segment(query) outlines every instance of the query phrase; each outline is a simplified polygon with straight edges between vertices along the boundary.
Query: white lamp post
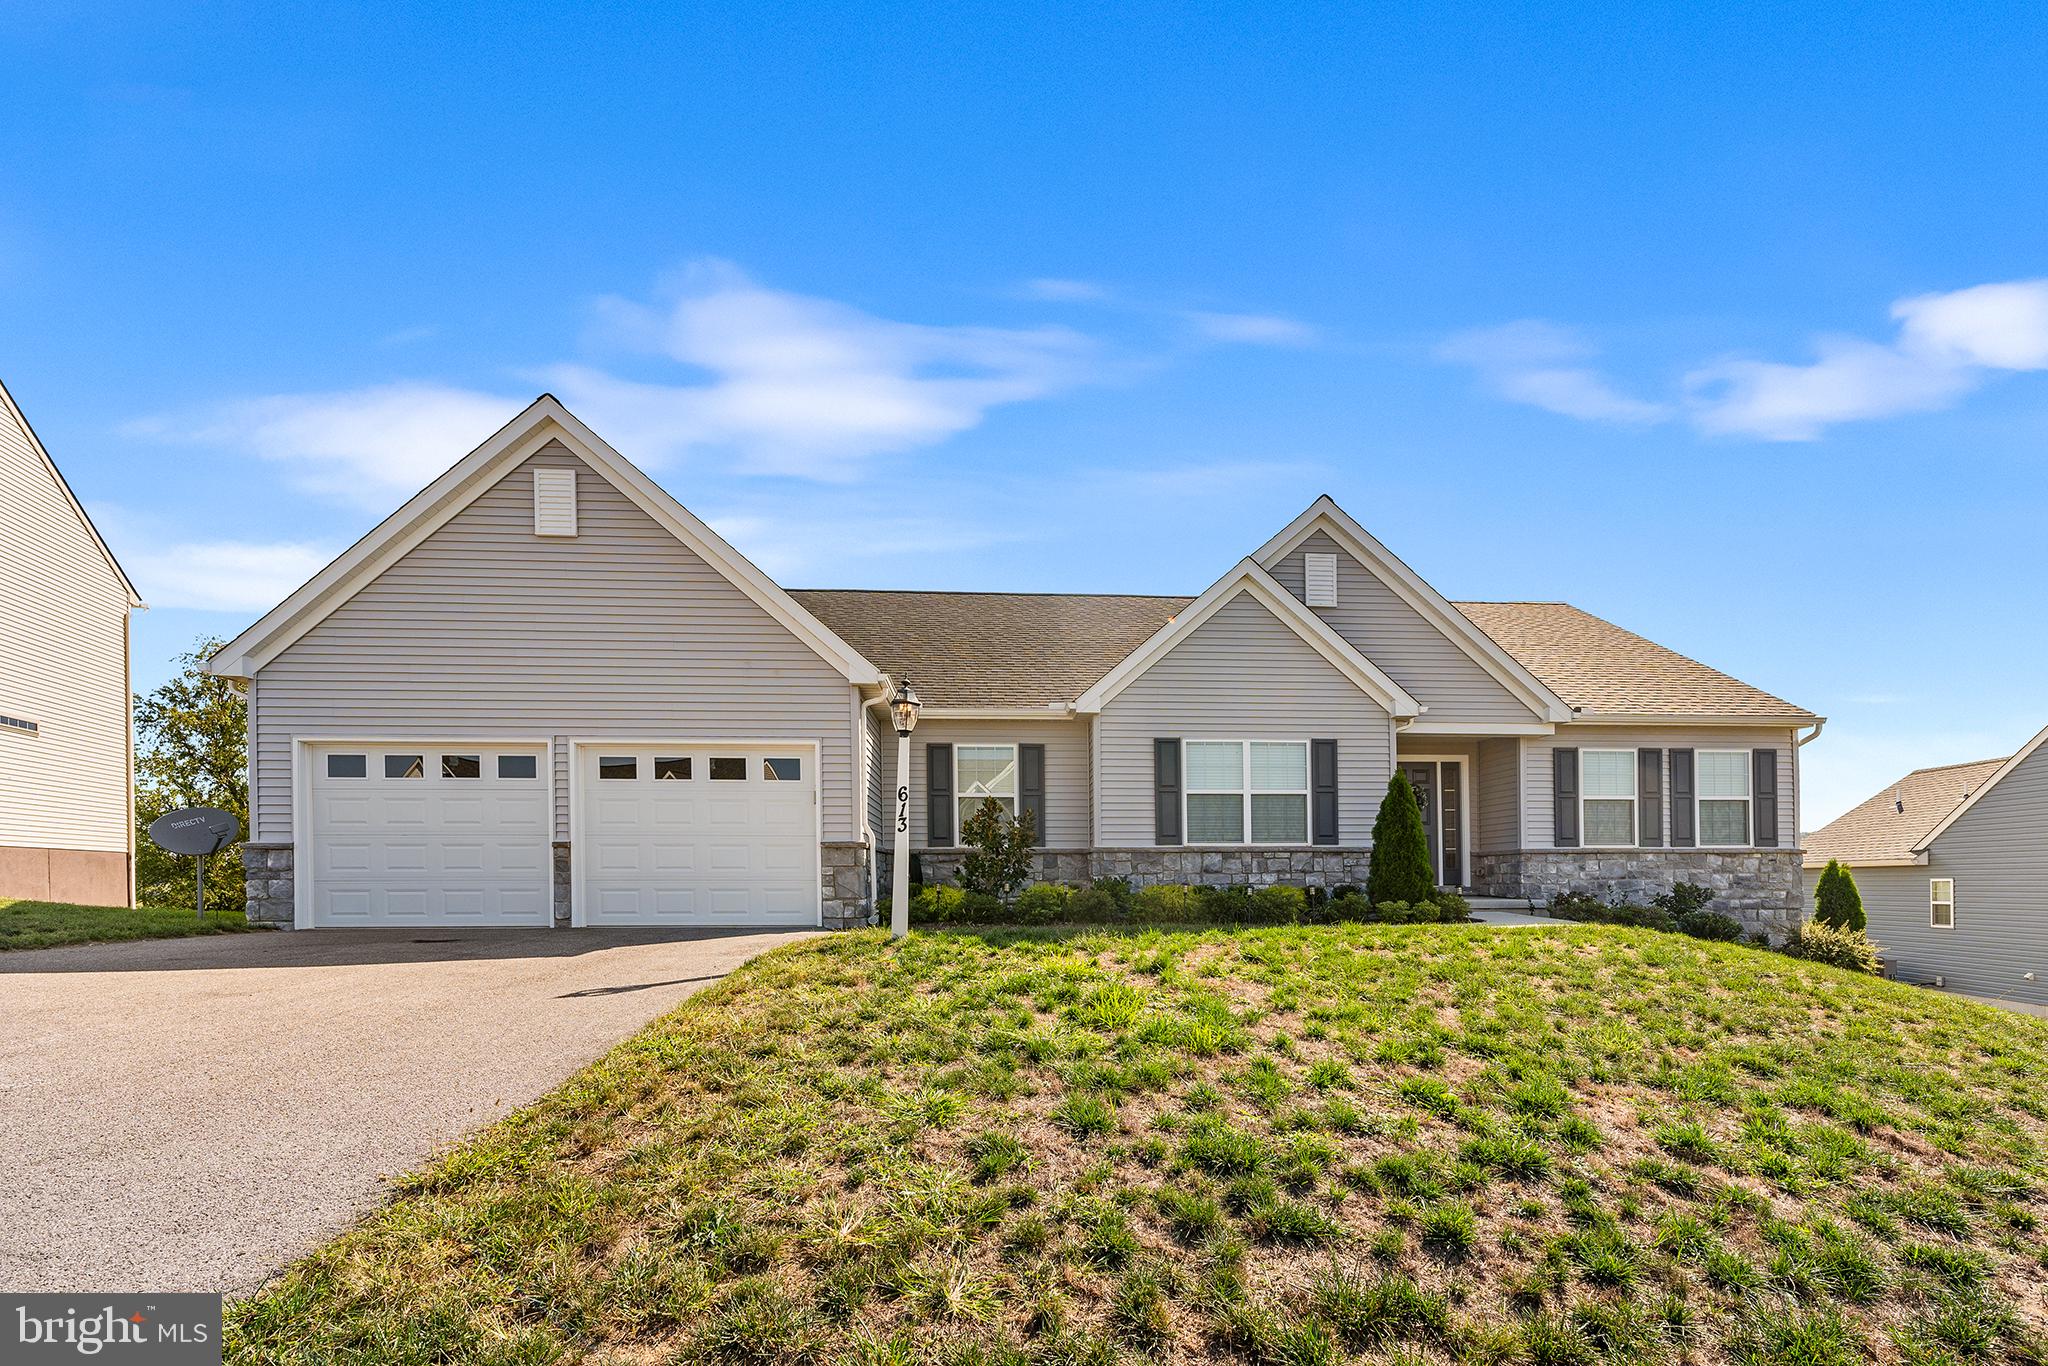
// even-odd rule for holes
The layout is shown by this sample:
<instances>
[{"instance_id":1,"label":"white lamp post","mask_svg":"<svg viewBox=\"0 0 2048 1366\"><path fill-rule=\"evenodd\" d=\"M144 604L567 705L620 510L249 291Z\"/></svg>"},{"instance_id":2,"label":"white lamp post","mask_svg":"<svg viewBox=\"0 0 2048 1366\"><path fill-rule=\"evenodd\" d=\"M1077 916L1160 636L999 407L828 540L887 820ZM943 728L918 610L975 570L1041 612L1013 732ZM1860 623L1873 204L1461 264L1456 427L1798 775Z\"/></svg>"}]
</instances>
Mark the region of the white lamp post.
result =
<instances>
[{"instance_id":1,"label":"white lamp post","mask_svg":"<svg viewBox=\"0 0 2048 1366\"><path fill-rule=\"evenodd\" d=\"M896 767L896 810L892 848L892 888L891 929L892 939L901 940L907 936L909 926L910 796L908 777L910 758L910 736L917 723L920 703L913 686L906 679L898 681L890 705L899 739Z\"/></svg>"}]
</instances>

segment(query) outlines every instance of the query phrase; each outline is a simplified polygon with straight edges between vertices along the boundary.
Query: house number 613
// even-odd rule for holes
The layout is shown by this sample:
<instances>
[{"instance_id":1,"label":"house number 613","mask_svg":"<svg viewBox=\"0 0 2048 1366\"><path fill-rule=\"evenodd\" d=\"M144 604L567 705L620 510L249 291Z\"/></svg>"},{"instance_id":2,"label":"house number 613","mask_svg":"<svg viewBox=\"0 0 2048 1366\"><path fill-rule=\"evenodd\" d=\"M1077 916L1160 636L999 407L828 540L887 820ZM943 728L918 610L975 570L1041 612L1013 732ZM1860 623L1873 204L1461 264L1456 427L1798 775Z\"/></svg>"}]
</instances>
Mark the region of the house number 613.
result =
<instances>
[{"instance_id":1,"label":"house number 613","mask_svg":"<svg viewBox=\"0 0 2048 1366\"><path fill-rule=\"evenodd\" d=\"M909 791L907 785L899 785L897 792L897 801L898 809L896 825L897 832L906 834L908 829Z\"/></svg>"}]
</instances>

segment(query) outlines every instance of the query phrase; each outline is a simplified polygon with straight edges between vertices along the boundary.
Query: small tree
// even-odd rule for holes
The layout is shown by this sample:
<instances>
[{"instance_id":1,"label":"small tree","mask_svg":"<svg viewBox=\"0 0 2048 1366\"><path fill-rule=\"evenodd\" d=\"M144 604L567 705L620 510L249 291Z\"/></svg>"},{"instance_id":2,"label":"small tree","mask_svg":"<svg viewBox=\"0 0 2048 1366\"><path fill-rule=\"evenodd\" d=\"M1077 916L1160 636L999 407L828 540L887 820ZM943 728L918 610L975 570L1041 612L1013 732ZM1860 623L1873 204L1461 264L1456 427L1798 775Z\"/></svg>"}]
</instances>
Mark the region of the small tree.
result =
<instances>
[{"instance_id":1,"label":"small tree","mask_svg":"<svg viewBox=\"0 0 2048 1366\"><path fill-rule=\"evenodd\" d=\"M162 852L146 835L147 827L166 812L188 806L212 806L234 814L247 838L246 703L228 680L203 673L202 665L223 643L216 638L202 638L178 660L179 674L147 694L134 697L136 752L136 892L139 905L188 905L194 884L191 859ZM238 843L225 847L207 861L206 910L242 910L245 902Z\"/></svg>"},{"instance_id":2,"label":"small tree","mask_svg":"<svg viewBox=\"0 0 2048 1366\"><path fill-rule=\"evenodd\" d=\"M1013 821L998 800L989 797L961 824L961 839L969 851L963 858L957 878L962 889L1007 899L1030 878L1036 837L1034 813L1023 811Z\"/></svg>"},{"instance_id":3,"label":"small tree","mask_svg":"<svg viewBox=\"0 0 2048 1366\"><path fill-rule=\"evenodd\" d=\"M1393 775L1375 821L1367 890L1368 899L1374 906L1387 902L1419 902L1429 900L1435 890L1425 827L1416 795L1406 776L1397 770Z\"/></svg>"},{"instance_id":4,"label":"small tree","mask_svg":"<svg viewBox=\"0 0 2048 1366\"><path fill-rule=\"evenodd\" d=\"M1852 872L1837 860L1831 859L1818 880L1815 889L1815 919L1835 929L1862 931L1866 929L1866 916L1861 897Z\"/></svg>"}]
</instances>

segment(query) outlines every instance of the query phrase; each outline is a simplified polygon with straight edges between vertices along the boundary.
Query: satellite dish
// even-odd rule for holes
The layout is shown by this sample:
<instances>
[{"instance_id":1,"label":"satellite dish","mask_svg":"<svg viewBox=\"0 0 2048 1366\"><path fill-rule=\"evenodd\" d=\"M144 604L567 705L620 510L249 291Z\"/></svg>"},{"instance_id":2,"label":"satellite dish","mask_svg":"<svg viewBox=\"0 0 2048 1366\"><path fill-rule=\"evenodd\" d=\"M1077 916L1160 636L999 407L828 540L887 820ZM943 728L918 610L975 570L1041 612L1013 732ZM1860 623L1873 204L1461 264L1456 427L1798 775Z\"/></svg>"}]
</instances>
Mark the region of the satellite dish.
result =
<instances>
[{"instance_id":1,"label":"satellite dish","mask_svg":"<svg viewBox=\"0 0 2048 1366\"><path fill-rule=\"evenodd\" d=\"M175 810L165 814L152 823L147 832L151 840L167 852L192 856L210 855L237 839L241 833L238 819L231 813L213 808L198 807Z\"/></svg>"}]
</instances>

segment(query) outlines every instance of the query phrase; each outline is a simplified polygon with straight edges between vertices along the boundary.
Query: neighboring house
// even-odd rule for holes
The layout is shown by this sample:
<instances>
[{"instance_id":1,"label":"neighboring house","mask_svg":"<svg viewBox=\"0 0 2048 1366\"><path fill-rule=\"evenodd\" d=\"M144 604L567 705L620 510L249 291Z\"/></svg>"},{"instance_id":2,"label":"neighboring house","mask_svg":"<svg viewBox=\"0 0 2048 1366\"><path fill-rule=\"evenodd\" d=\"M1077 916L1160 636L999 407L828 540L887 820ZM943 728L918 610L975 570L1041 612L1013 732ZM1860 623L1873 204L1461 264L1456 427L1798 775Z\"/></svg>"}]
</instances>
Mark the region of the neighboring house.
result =
<instances>
[{"instance_id":1,"label":"neighboring house","mask_svg":"<svg viewBox=\"0 0 2048 1366\"><path fill-rule=\"evenodd\" d=\"M1900 977L1974 995L2048 1005L2048 745L2047 728L2011 757L1916 770L1809 837L1804 861L1808 894L1829 859L1850 867L1861 891L1870 933Z\"/></svg>"},{"instance_id":2,"label":"neighboring house","mask_svg":"<svg viewBox=\"0 0 2048 1366\"><path fill-rule=\"evenodd\" d=\"M132 904L132 774L128 646L129 612L143 603L9 393L0 386L0 632L0 898L43 899L95 905Z\"/></svg>"},{"instance_id":3,"label":"neighboring house","mask_svg":"<svg viewBox=\"0 0 2048 1366\"><path fill-rule=\"evenodd\" d=\"M1441 880L1482 893L1542 898L1569 887L1642 897L1684 878L1714 887L1719 903L1758 926L1782 930L1799 908L1798 746L1819 728L1814 715L1561 603L1448 603L1325 497L1196 597L783 590L546 395L215 656L211 669L249 683L253 837L246 849L253 916L292 924L859 924L869 916L896 746L882 711L890 676L911 678L926 704L912 747L913 849L934 878L955 866L961 817L985 797L1036 814L1048 877L1338 885L1365 880L1375 811L1397 764L1419 788Z\"/></svg>"}]
</instances>

